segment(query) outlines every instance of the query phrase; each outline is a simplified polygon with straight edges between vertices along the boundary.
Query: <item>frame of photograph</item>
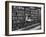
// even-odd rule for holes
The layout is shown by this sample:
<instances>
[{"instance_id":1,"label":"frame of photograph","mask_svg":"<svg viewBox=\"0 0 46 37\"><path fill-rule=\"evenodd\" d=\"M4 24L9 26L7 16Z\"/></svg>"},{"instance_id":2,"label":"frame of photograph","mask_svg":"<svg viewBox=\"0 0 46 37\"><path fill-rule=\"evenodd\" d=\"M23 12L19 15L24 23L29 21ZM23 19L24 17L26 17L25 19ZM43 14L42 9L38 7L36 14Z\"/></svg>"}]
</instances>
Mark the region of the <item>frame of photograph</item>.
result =
<instances>
[{"instance_id":1,"label":"frame of photograph","mask_svg":"<svg viewBox=\"0 0 46 37\"><path fill-rule=\"evenodd\" d=\"M14 36L18 35L16 36L21 35L27 35L38 34L45 34L45 3L41 3L33 2L26 2L14 1L5 1L5 35L8 36ZM43 11L44 14L42 15L44 16L43 21L44 25L43 30L43 32L37 33L32 33L20 34L9 34L9 3L18 3L29 4L34 4L43 5L44 10L43 8L44 13Z\"/></svg>"}]
</instances>

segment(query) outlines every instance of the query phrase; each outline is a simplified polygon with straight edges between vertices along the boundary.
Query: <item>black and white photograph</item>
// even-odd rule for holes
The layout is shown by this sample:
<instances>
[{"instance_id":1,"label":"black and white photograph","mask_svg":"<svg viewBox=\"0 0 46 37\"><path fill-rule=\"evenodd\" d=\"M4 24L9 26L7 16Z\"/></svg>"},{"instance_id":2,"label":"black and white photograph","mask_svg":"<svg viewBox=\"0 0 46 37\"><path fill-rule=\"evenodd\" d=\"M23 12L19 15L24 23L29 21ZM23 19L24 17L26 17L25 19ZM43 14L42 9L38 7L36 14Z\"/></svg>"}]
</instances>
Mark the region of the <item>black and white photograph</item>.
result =
<instances>
[{"instance_id":1,"label":"black and white photograph","mask_svg":"<svg viewBox=\"0 0 46 37\"><path fill-rule=\"evenodd\" d=\"M8 31L6 30L7 32L6 33L8 33L8 35L15 35L16 33L18 35L22 34L23 35L23 34L39 34L39 33L43 33L46 32L44 31L44 18L45 16L44 16L44 11L45 9L44 9L44 3L31 3L31 2L16 2L14 1L14 2L7 2L7 6L6 9L8 10L6 11L8 14L7 15L8 16L7 19L8 21L6 26L9 26L7 27ZM8 12L7 11L8 11Z\"/></svg>"},{"instance_id":2,"label":"black and white photograph","mask_svg":"<svg viewBox=\"0 0 46 37\"><path fill-rule=\"evenodd\" d=\"M33 7L29 6L12 6L12 31L21 30L19 31L23 30L21 31L25 30L23 31L32 30L40 30L41 28L41 8L39 7L35 7L31 6Z\"/></svg>"}]
</instances>

